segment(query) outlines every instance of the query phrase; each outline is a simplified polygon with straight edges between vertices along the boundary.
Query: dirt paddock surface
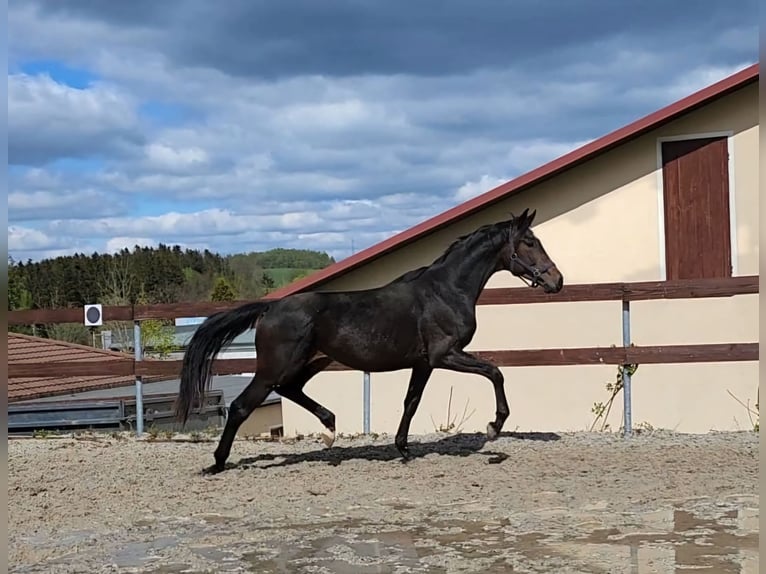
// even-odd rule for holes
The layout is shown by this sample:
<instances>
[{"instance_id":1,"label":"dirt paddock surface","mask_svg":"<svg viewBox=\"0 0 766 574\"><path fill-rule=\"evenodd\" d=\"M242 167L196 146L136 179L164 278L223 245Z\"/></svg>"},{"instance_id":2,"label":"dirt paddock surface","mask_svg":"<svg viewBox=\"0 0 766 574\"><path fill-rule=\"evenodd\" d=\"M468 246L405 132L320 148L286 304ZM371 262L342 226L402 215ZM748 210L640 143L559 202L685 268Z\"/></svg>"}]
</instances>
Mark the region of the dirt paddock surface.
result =
<instances>
[{"instance_id":1,"label":"dirt paddock surface","mask_svg":"<svg viewBox=\"0 0 766 574\"><path fill-rule=\"evenodd\" d=\"M291 442L236 441L228 470L215 476L199 472L211 463L215 442L154 442L112 436L9 440L9 566L16 573L144 572L156 574L216 572L382 574L406 573L599 572L614 574L693 572L750 574L758 572L758 434L751 432L686 435L655 431L626 440L614 434L505 434L492 443L480 435L430 435L410 438L415 460L403 465L389 437L340 439L329 449L314 438Z\"/></svg>"}]
</instances>

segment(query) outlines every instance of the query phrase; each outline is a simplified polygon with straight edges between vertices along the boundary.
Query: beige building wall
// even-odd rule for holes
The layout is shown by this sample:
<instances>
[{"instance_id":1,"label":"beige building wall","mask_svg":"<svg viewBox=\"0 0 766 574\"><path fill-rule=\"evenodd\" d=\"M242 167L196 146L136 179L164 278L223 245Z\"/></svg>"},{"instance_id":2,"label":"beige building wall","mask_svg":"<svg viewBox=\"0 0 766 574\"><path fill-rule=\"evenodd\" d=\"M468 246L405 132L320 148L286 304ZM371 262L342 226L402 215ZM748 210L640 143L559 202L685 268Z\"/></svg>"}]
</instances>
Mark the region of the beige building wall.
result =
<instances>
[{"instance_id":1,"label":"beige building wall","mask_svg":"<svg viewBox=\"0 0 766 574\"><path fill-rule=\"evenodd\" d=\"M245 421L238 430L237 435L241 437L259 436L263 434L269 434L271 429L282 426L283 422L282 417L282 407L280 403L273 403L264 406L258 407Z\"/></svg>"},{"instance_id":2,"label":"beige building wall","mask_svg":"<svg viewBox=\"0 0 766 574\"><path fill-rule=\"evenodd\" d=\"M322 286L323 290L358 289L379 285L412 268L430 263L458 236L529 207L538 210L534 228L569 284L664 279L663 247L662 184L658 153L658 138L730 132L735 275L758 274L758 85L738 91L693 113L394 252ZM641 365L633 380L633 422L686 432L751 428L747 413L728 393L753 404L758 386L757 362ZM478 306L478 331L468 350L511 349L621 345L621 305L618 301L495 306ZM511 412L505 430L585 430L593 422L592 405L609 399L605 384L616 379L616 366L503 367ZM758 341L757 294L732 298L637 302L632 304L632 341L638 345L746 342ZM447 422L448 399L452 388L451 419L460 420L465 407L471 415L462 427L466 431L483 431L496 410L491 384L481 377L436 370L432 376L410 430L412 434L430 432ZM335 412L340 432L362 432L362 372L325 372L312 379L305 392ZM374 432L394 433L402 411L409 371L371 374L371 427ZM283 401L285 433L320 431L321 426L313 416L289 401ZM487 287L524 286L519 280L506 273L494 275ZM621 394L609 421L614 429L621 425Z\"/></svg>"}]
</instances>

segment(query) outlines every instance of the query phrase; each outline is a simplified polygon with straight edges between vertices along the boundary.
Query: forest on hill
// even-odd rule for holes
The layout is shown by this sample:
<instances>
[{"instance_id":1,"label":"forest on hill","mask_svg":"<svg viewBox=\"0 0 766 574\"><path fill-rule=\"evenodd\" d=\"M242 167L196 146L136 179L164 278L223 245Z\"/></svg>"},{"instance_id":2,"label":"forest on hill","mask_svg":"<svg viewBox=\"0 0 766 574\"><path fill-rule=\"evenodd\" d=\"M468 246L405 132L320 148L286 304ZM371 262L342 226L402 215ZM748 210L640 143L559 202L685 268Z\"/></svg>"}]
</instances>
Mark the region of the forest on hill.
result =
<instances>
[{"instance_id":1,"label":"forest on hill","mask_svg":"<svg viewBox=\"0 0 766 574\"><path fill-rule=\"evenodd\" d=\"M92 302L108 305L151 304L180 302L250 300L258 298L275 289L334 263L334 259L324 252L280 248L267 251L227 255L160 244L156 247L135 247L132 251L126 248L117 253L76 254L37 261L20 262L8 257L8 310L71 307L79 307ZM46 325L33 328L16 327L9 330L86 344L90 344L87 328L81 325Z\"/></svg>"},{"instance_id":2,"label":"forest on hill","mask_svg":"<svg viewBox=\"0 0 766 574\"><path fill-rule=\"evenodd\" d=\"M120 305L138 303L164 303L211 300L225 291L226 300L258 298L272 290L334 263L334 259L324 252L280 248L267 251L242 254L222 255L206 250L202 251L161 244L157 247L135 247L132 252L126 248L117 253L76 254L37 261L19 262L9 256L8 264L9 280L8 310L80 306L96 302L108 305Z\"/></svg>"}]
</instances>

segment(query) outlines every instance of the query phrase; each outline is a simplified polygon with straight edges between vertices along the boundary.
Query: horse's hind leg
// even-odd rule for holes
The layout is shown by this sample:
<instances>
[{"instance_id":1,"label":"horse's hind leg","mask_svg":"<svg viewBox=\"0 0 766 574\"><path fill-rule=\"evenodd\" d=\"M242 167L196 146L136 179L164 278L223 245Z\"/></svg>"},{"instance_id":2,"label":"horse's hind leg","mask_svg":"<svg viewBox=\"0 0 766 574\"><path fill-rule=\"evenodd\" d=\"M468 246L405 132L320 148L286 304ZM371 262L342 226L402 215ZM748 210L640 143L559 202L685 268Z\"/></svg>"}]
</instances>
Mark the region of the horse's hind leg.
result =
<instances>
[{"instance_id":1,"label":"horse's hind leg","mask_svg":"<svg viewBox=\"0 0 766 574\"><path fill-rule=\"evenodd\" d=\"M234 439L240 426L250 415L266 398L271 390L271 386L257 374L248 385L232 402L229 409L225 427L214 454L215 464L207 470L211 472L219 472L224 470L226 460L229 456Z\"/></svg>"},{"instance_id":2,"label":"horse's hind leg","mask_svg":"<svg viewBox=\"0 0 766 574\"><path fill-rule=\"evenodd\" d=\"M304 393L303 388L312 377L330 365L332 359L328 357L321 357L312 361L301 370L295 378L275 389L277 393L299 405L317 417L322 424L330 431L330 435L322 434L322 439L327 447L331 447L335 439L335 414L309 397Z\"/></svg>"},{"instance_id":3,"label":"horse's hind leg","mask_svg":"<svg viewBox=\"0 0 766 574\"><path fill-rule=\"evenodd\" d=\"M303 371L312 355L309 332L292 330L289 323L281 325L281 331L264 326L262 321L256 342L257 358L257 373L249 385L231 404L224 431L214 454L215 464L211 471L218 472L223 471L237 431L241 425L264 400L271 391L283 384L292 380Z\"/></svg>"}]
</instances>

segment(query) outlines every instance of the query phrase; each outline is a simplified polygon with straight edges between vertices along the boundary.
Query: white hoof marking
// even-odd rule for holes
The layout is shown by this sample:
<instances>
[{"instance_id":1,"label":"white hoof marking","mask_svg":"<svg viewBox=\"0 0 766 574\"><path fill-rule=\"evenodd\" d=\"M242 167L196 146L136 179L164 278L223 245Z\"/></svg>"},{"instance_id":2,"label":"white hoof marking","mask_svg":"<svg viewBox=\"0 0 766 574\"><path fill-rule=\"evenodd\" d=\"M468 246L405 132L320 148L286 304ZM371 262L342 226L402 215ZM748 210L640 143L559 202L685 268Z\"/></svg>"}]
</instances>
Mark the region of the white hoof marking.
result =
<instances>
[{"instance_id":1,"label":"white hoof marking","mask_svg":"<svg viewBox=\"0 0 766 574\"><path fill-rule=\"evenodd\" d=\"M325 446L329 448L330 447L334 444L335 438L335 432L330 433L332 434L322 433L321 436L323 442L324 442Z\"/></svg>"}]
</instances>

